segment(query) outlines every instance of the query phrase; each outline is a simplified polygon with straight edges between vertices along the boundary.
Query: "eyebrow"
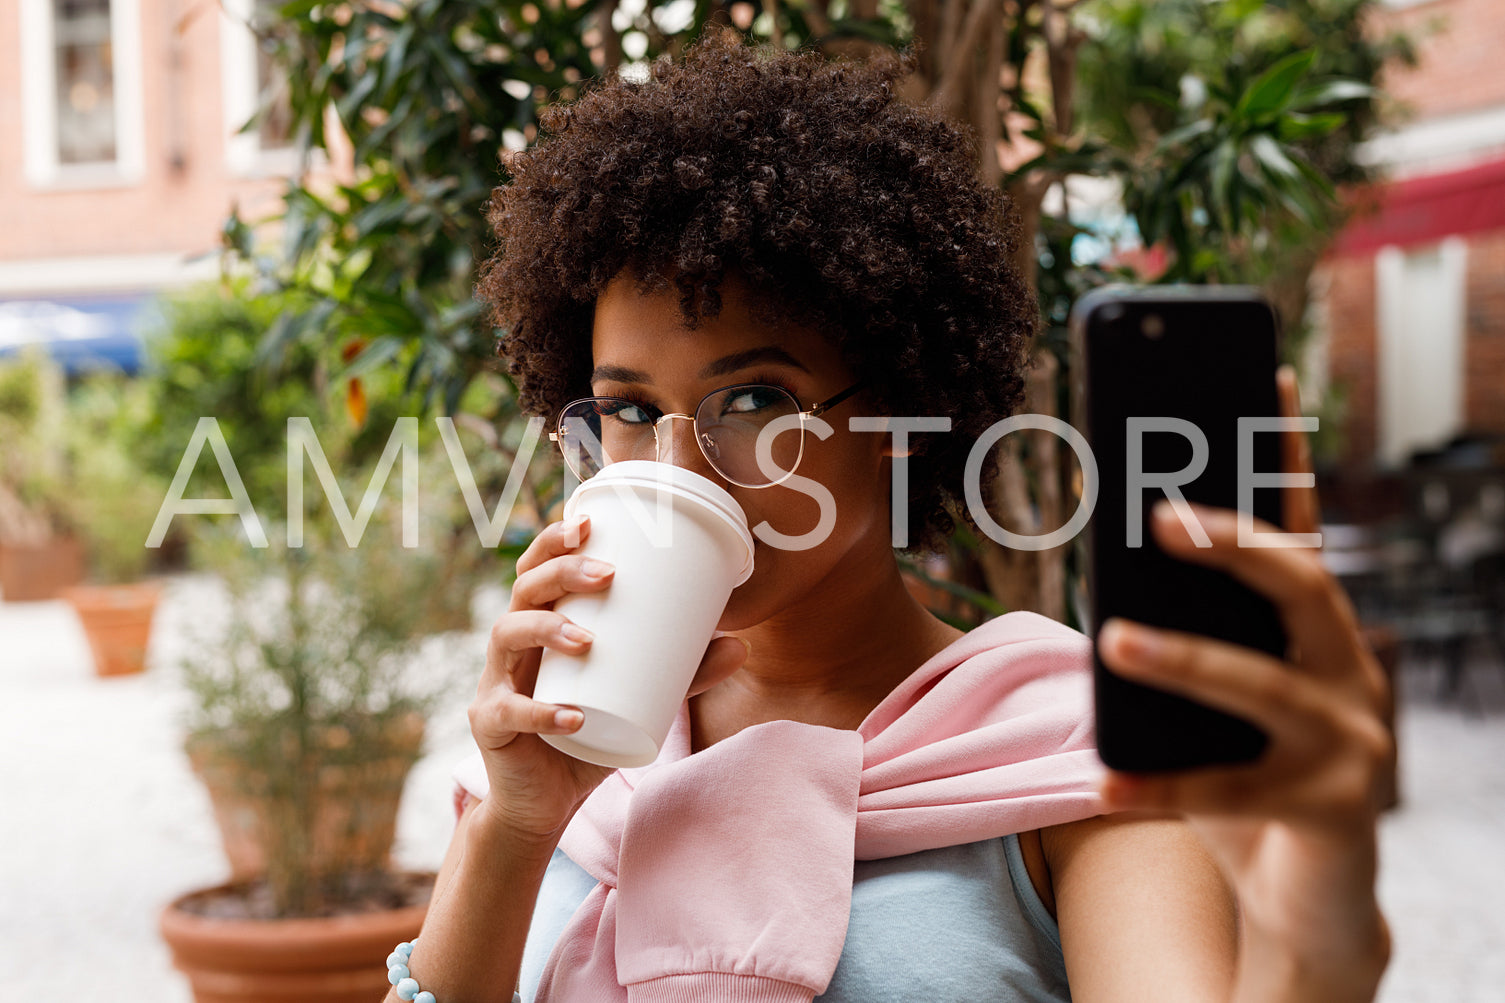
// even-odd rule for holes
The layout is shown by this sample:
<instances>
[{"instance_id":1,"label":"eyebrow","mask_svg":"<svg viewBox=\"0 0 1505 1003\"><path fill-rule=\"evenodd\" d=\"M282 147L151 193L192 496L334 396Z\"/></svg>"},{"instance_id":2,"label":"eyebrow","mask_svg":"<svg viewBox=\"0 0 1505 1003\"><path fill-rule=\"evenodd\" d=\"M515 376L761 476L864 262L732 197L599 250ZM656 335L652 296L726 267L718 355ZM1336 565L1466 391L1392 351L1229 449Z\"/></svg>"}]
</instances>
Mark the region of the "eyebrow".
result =
<instances>
[{"instance_id":1,"label":"eyebrow","mask_svg":"<svg viewBox=\"0 0 1505 1003\"><path fill-rule=\"evenodd\" d=\"M784 349L774 346L763 346L725 356L708 364L699 372L699 378L706 379L727 375L757 363L771 363L791 366L807 373L809 369ZM594 368L591 375L591 382L606 381L651 385L653 381L650 374L643 371L615 365L602 365Z\"/></svg>"}]
</instances>

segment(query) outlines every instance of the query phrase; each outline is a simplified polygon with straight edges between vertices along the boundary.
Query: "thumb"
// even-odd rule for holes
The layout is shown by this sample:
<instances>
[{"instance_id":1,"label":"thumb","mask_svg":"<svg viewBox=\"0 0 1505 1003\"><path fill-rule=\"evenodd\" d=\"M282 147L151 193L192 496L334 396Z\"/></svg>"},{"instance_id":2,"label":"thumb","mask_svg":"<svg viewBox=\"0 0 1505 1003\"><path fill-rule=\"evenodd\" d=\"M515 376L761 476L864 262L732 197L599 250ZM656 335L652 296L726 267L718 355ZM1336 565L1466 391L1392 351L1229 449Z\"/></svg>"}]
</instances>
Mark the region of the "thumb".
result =
<instances>
[{"instance_id":1,"label":"thumb","mask_svg":"<svg viewBox=\"0 0 1505 1003\"><path fill-rule=\"evenodd\" d=\"M744 665L750 652L750 644L742 638L730 635L722 635L712 639L701 661L690 687L689 696L694 696L711 688L731 675Z\"/></svg>"}]
</instances>

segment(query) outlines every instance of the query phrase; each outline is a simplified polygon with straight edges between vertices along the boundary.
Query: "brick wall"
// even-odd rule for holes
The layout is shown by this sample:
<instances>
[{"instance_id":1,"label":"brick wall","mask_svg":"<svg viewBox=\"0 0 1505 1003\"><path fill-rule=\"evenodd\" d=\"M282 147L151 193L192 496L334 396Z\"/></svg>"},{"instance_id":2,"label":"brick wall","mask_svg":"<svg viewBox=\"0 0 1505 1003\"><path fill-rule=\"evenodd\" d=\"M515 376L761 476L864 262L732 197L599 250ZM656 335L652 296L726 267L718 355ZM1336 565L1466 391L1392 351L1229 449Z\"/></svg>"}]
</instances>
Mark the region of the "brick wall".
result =
<instances>
[{"instance_id":1,"label":"brick wall","mask_svg":"<svg viewBox=\"0 0 1505 1003\"><path fill-rule=\"evenodd\" d=\"M145 134L145 179L140 185L89 190L34 190L25 178L23 165L18 3L0 3L0 206L4 206L0 235L0 262L72 256L214 251L218 242L218 232L231 203L238 200L251 216L275 209L282 180L235 178L227 168L225 146L230 126L224 120L221 90L218 4L140 0Z\"/></svg>"},{"instance_id":2,"label":"brick wall","mask_svg":"<svg viewBox=\"0 0 1505 1003\"><path fill-rule=\"evenodd\" d=\"M1378 361L1375 259L1370 255L1347 255L1323 261L1319 282L1328 289L1329 342L1328 361L1332 383L1344 386L1348 393L1341 467L1354 472L1371 465L1377 444L1377 374ZM1505 435L1505 230L1468 237L1464 347L1464 425L1467 431Z\"/></svg>"},{"instance_id":3,"label":"brick wall","mask_svg":"<svg viewBox=\"0 0 1505 1003\"><path fill-rule=\"evenodd\" d=\"M1465 422L1471 430L1505 434L1505 230L1476 236L1469 241L1466 284L1465 401Z\"/></svg>"},{"instance_id":4,"label":"brick wall","mask_svg":"<svg viewBox=\"0 0 1505 1003\"><path fill-rule=\"evenodd\" d=\"M1418 66L1386 70L1381 87L1405 110L1405 121L1414 122L1505 107L1505 71L1501 71L1501 43L1505 41L1505 0L1429 0L1398 9L1381 9L1375 21L1376 30L1401 30L1412 36L1418 48ZM1377 378L1378 358L1374 248L1367 246L1355 253L1340 251L1323 262L1330 332L1328 364L1332 381L1348 388L1348 400L1342 468L1355 473L1371 467L1377 443ZM1487 230L1466 235L1468 245L1465 328L1464 421L1468 430L1505 433L1505 231ZM1438 211L1435 205L1396 208L1395 212ZM1419 251L1421 243L1406 248Z\"/></svg>"},{"instance_id":5,"label":"brick wall","mask_svg":"<svg viewBox=\"0 0 1505 1003\"><path fill-rule=\"evenodd\" d=\"M1377 348L1375 265L1372 256L1346 256L1327 260L1319 267L1325 274L1319 282L1328 289L1327 312L1329 331L1328 354L1329 376L1332 383L1347 390L1347 402L1340 465L1347 469L1360 469L1369 466L1377 445Z\"/></svg>"},{"instance_id":6,"label":"brick wall","mask_svg":"<svg viewBox=\"0 0 1505 1003\"><path fill-rule=\"evenodd\" d=\"M1419 61L1415 69L1397 68L1386 73L1381 86L1419 118L1466 112L1505 103L1505 73L1501 69L1501 46L1505 41L1505 0L1431 0L1408 7L1386 11L1377 18L1378 30L1397 29L1417 39Z\"/></svg>"}]
</instances>

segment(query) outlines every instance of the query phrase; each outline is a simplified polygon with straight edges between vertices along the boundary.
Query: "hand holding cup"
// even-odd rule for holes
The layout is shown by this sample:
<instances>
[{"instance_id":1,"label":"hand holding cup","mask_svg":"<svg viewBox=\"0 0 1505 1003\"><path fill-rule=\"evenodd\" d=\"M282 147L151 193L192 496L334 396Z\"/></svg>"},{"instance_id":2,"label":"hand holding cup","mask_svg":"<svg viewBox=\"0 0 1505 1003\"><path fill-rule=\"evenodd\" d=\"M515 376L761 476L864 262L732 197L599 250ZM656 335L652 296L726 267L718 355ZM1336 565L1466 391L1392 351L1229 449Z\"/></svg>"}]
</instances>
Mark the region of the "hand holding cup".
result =
<instances>
[{"instance_id":1,"label":"hand holding cup","mask_svg":"<svg viewBox=\"0 0 1505 1003\"><path fill-rule=\"evenodd\" d=\"M590 533L590 519L583 517L546 526L519 558L509 609L496 620L490 632L486 665L468 714L471 730L484 762L491 790L481 807L497 814L503 826L521 837L556 840L579 805L613 770L582 761L549 746L540 735L569 735L579 729L584 717L579 709L532 699L543 650L579 655L590 650L592 637L552 607L565 595L602 593L612 585L615 570L579 553ZM700 692L734 672L746 660L747 646L731 636L712 639L700 660L690 692Z\"/></svg>"}]
</instances>

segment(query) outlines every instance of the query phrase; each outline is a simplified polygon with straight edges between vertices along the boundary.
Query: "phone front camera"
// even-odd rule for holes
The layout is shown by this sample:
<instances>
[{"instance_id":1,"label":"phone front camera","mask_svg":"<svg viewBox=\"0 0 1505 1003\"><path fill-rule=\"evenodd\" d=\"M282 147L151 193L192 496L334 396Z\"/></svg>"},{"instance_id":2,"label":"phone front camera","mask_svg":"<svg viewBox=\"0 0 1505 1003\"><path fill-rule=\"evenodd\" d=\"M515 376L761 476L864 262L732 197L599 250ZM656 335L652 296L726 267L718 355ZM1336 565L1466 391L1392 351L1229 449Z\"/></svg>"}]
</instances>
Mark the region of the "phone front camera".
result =
<instances>
[{"instance_id":1,"label":"phone front camera","mask_svg":"<svg viewBox=\"0 0 1505 1003\"><path fill-rule=\"evenodd\" d=\"M1141 331L1144 336L1153 340L1158 339L1164 334L1165 326L1163 318L1157 314L1146 314L1141 321Z\"/></svg>"}]
</instances>

